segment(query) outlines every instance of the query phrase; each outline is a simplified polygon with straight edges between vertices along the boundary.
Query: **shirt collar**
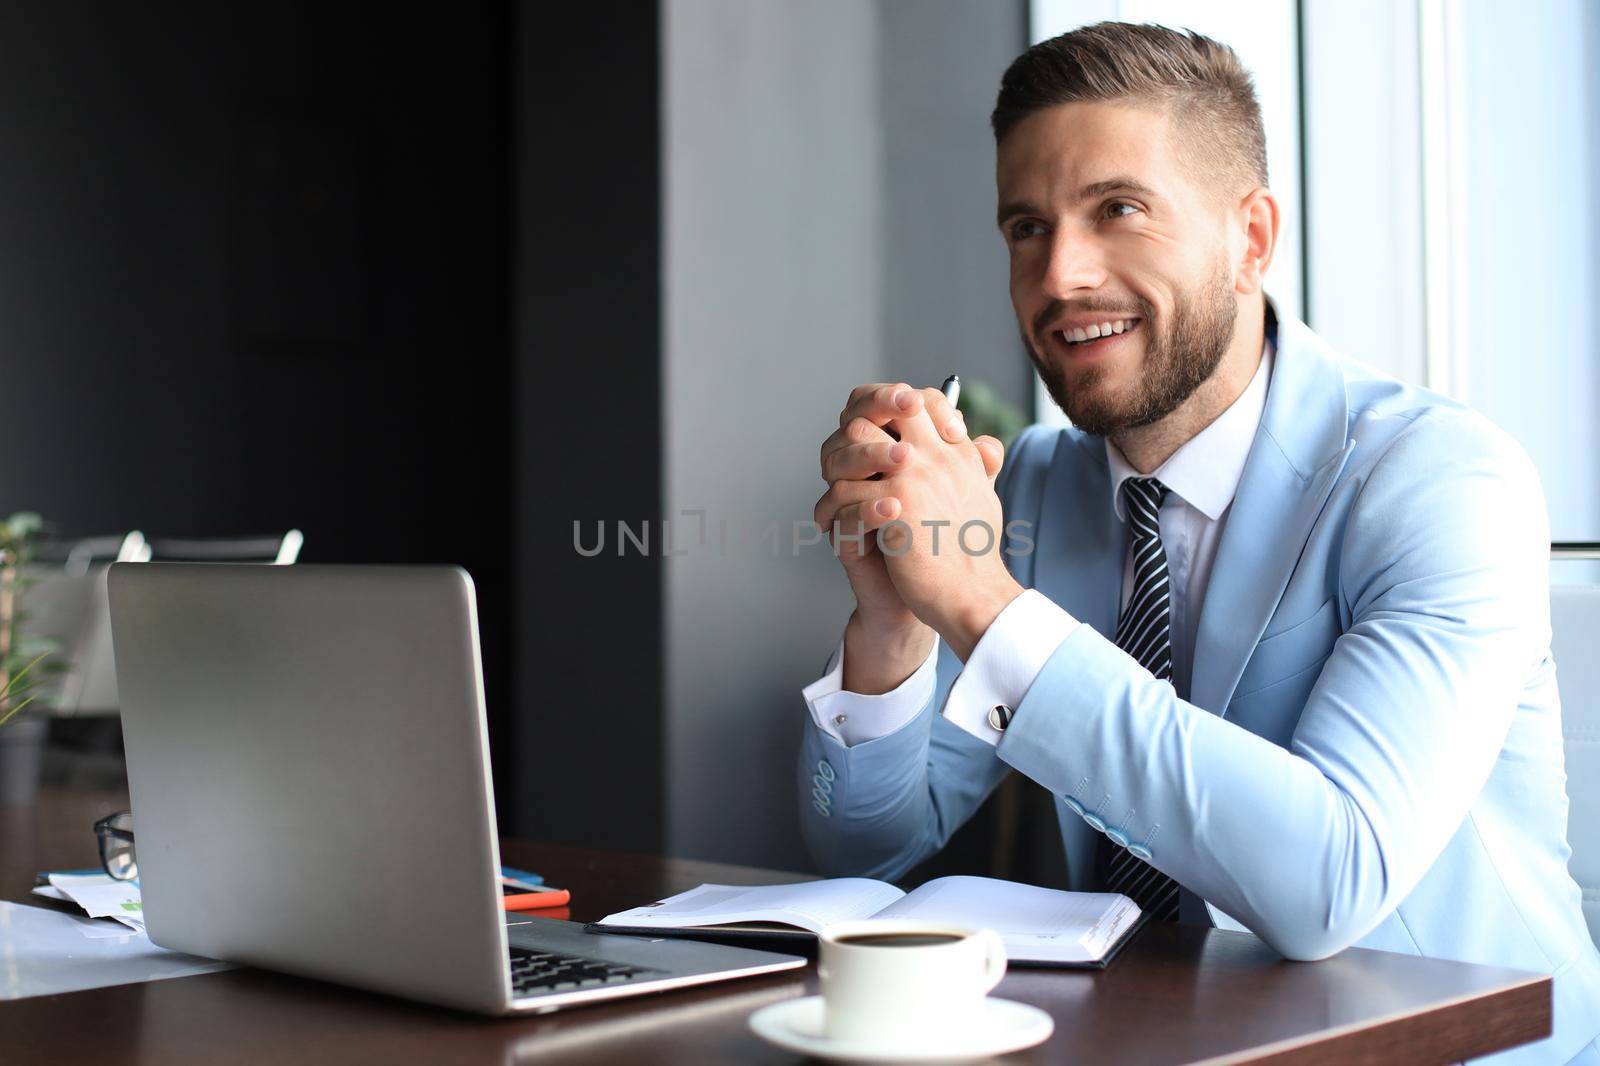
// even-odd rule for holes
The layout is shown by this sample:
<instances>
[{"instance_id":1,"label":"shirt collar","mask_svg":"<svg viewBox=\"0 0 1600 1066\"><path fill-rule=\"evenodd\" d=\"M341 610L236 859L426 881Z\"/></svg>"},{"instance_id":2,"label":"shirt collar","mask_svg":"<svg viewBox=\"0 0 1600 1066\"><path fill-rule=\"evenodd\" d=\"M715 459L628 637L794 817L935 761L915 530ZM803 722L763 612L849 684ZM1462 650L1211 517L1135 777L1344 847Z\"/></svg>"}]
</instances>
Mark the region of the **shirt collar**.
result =
<instances>
[{"instance_id":1,"label":"shirt collar","mask_svg":"<svg viewBox=\"0 0 1600 1066\"><path fill-rule=\"evenodd\" d=\"M1271 336L1264 341L1261 362L1247 387L1223 413L1170 456L1152 475L1211 521L1218 520L1230 504L1236 492L1251 447L1263 415L1274 354ZM1126 521L1126 507L1120 488L1125 478L1141 476L1108 438L1105 446L1111 475L1112 504L1119 520Z\"/></svg>"}]
</instances>

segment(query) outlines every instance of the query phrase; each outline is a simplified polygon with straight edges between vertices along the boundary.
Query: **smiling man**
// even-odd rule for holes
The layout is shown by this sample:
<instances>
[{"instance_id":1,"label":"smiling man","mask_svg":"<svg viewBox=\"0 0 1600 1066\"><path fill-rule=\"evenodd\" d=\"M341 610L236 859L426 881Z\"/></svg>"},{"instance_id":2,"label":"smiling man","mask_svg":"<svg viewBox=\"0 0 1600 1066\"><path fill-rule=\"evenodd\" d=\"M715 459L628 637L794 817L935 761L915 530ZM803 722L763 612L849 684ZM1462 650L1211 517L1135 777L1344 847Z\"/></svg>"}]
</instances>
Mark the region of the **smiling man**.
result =
<instances>
[{"instance_id":1,"label":"smiling man","mask_svg":"<svg viewBox=\"0 0 1600 1066\"><path fill-rule=\"evenodd\" d=\"M1251 81L1232 51L1202 36L1106 22L1034 46L1006 71L994 113L999 227L1011 257L1010 291L1026 351L1072 429L1029 428L1005 456L992 438L972 439L939 393L892 382L855 388L821 451L825 493L814 517L832 536L857 604L823 677L804 691L810 714L800 764L803 834L828 872L895 878L941 847L1012 768L1055 795L1073 889L1125 891L1157 918L1243 925L1291 958L1317 959L1354 945L1554 973L1554 1036L1504 1055L1503 1062L1600 1062L1600 964L1569 872L1560 710L1549 646L1547 515L1537 477L1519 446L1471 410L1342 357L1275 307L1262 288L1282 221L1267 182L1264 135Z\"/></svg>"}]
</instances>

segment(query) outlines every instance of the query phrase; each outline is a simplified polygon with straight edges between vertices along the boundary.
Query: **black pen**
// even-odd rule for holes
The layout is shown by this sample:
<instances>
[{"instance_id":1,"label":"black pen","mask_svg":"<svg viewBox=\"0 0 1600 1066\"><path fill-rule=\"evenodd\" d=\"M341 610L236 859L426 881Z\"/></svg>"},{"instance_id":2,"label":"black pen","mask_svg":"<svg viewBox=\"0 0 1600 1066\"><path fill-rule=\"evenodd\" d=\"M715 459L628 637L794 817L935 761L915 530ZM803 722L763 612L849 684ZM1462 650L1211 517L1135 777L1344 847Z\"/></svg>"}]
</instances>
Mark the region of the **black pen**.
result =
<instances>
[{"instance_id":1,"label":"black pen","mask_svg":"<svg viewBox=\"0 0 1600 1066\"><path fill-rule=\"evenodd\" d=\"M959 376L951 373L945 380L941 386L941 391L953 409L956 406L961 390L961 384Z\"/></svg>"}]
</instances>

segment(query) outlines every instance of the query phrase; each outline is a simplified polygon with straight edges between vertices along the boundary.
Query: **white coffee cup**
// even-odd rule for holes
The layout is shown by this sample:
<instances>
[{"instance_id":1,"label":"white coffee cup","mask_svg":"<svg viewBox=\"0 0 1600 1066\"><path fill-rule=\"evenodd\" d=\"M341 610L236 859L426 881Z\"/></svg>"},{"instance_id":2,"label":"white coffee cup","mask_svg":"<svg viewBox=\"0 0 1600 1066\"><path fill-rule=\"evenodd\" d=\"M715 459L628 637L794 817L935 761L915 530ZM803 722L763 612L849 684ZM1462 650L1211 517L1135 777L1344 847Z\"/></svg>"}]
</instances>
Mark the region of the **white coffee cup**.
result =
<instances>
[{"instance_id":1,"label":"white coffee cup","mask_svg":"<svg viewBox=\"0 0 1600 1066\"><path fill-rule=\"evenodd\" d=\"M825 1033L828 1039L902 1044L931 1044L972 1033L986 997L1006 972L1006 947L996 932L940 923L879 919L830 925L820 939L819 979L825 1008Z\"/></svg>"}]
</instances>

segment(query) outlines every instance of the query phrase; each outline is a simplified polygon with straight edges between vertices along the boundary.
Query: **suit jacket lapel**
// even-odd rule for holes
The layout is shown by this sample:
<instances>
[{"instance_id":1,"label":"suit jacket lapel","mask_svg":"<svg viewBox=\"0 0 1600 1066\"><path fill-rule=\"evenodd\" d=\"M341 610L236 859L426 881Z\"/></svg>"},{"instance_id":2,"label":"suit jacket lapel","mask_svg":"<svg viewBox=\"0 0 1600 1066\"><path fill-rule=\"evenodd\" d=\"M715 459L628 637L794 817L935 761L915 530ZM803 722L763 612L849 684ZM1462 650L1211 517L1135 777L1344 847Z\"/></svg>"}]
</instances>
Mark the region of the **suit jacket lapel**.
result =
<instances>
[{"instance_id":1,"label":"suit jacket lapel","mask_svg":"<svg viewBox=\"0 0 1600 1066\"><path fill-rule=\"evenodd\" d=\"M1322 344L1302 323L1280 317L1272 378L1263 417L1232 504L1211 573L1196 636L1190 702L1223 714L1241 674L1276 608L1316 520L1350 451L1347 439L1348 406L1342 373Z\"/></svg>"},{"instance_id":2,"label":"suit jacket lapel","mask_svg":"<svg viewBox=\"0 0 1600 1066\"><path fill-rule=\"evenodd\" d=\"M1110 505L1109 475L1103 440L1069 432L1061 434L1042 492L1034 558L1033 586L1078 619L1109 635L1114 632L1120 600L1126 533Z\"/></svg>"}]
</instances>

